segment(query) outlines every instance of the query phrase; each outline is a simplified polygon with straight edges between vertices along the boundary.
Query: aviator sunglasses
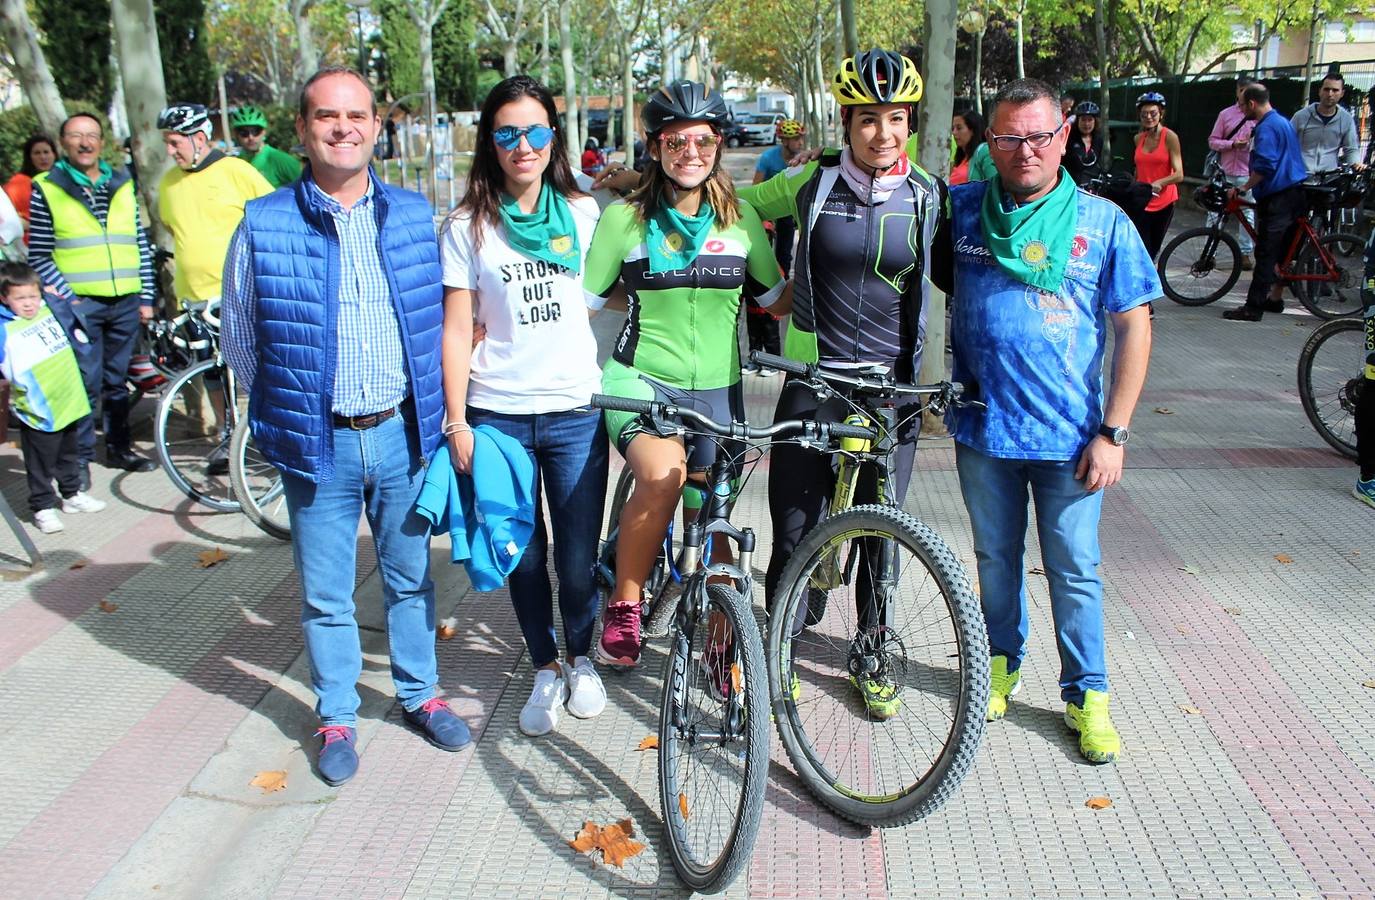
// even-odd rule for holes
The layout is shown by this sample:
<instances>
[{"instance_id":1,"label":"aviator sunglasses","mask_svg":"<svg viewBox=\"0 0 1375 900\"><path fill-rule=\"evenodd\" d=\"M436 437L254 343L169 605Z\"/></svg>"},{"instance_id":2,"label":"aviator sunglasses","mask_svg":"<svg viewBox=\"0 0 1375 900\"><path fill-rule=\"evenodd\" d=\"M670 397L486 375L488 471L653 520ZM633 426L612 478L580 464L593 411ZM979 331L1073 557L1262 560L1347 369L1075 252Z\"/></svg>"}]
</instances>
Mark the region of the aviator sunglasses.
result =
<instances>
[{"instance_id":1,"label":"aviator sunglasses","mask_svg":"<svg viewBox=\"0 0 1375 900\"><path fill-rule=\"evenodd\" d=\"M505 126L494 130L493 139L497 146L506 151L513 151L517 149L522 138L526 140L532 150L539 151L547 147L552 141L555 133L552 127L540 124L534 124L521 127L513 126Z\"/></svg>"}]
</instances>

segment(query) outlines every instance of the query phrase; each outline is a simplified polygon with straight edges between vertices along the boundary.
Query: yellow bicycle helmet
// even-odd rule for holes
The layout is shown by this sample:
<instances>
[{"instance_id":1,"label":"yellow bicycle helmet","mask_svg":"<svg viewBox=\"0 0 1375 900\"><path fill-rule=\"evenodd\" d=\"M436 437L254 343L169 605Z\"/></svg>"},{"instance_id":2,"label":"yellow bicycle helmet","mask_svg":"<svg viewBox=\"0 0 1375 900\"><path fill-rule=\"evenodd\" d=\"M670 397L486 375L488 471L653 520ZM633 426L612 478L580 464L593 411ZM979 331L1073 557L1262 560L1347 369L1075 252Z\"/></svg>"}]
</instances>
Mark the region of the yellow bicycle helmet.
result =
<instances>
[{"instance_id":1,"label":"yellow bicycle helmet","mask_svg":"<svg viewBox=\"0 0 1375 900\"><path fill-rule=\"evenodd\" d=\"M833 79L832 93L842 107L863 105L917 103L923 96L923 83L915 64L909 59L896 53L879 49L872 49L845 60Z\"/></svg>"},{"instance_id":2,"label":"yellow bicycle helmet","mask_svg":"<svg viewBox=\"0 0 1375 900\"><path fill-rule=\"evenodd\" d=\"M804 136L806 131L804 124L792 119L782 119L777 123L776 128L777 136L781 139L788 139Z\"/></svg>"}]
</instances>

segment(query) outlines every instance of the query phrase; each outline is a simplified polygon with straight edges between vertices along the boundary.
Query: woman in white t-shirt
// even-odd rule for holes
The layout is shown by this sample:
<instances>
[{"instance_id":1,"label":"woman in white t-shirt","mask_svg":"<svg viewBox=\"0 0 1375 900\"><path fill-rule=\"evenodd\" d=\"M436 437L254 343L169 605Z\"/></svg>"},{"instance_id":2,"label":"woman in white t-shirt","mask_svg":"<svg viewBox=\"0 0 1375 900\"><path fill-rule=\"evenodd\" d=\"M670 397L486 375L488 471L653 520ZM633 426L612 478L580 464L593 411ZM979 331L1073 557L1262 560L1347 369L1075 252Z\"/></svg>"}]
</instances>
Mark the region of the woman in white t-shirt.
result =
<instances>
[{"instance_id":1,"label":"woman in white t-shirt","mask_svg":"<svg viewBox=\"0 0 1375 900\"><path fill-rule=\"evenodd\" d=\"M536 675L534 689L520 716L520 730L534 737L554 730L563 704L580 719L598 715L606 704L605 688L588 657L599 603L593 575L607 481L608 445L600 412L587 406L601 379L583 286L583 265L599 214L597 202L577 189L550 91L530 77L516 76L499 83L487 97L477 127L476 146L466 194L445 225L441 240L445 305L443 360L449 446L456 469L466 473L472 464L472 426L487 424L520 441L531 454L538 475L536 529L508 585ZM555 635L552 590L546 567L549 543L542 514L547 504L552 526L566 662L560 662ZM474 323L485 329L485 338L472 346Z\"/></svg>"}]
</instances>

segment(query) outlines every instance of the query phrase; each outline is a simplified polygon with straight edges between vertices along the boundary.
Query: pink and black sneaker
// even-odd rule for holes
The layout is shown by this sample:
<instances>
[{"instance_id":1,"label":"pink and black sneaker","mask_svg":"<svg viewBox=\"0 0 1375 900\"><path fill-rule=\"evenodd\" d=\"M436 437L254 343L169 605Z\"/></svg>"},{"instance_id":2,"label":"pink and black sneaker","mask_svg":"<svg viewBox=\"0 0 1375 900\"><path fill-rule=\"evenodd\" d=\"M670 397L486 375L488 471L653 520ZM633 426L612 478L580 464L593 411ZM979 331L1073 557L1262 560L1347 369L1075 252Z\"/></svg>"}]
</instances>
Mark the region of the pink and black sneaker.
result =
<instances>
[{"instance_id":1,"label":"pink and black sneaker","mask_svg":"<svg viewBox=\"0 0 1375 900\"><path fill-rule=\"evenodd\" d=\"M605 609L602 634L596 649L597 658L602 663L613 666L630 667L638 665L641 653L641 607L638 602L611 604Z\"/></svg>"}]
</instances>

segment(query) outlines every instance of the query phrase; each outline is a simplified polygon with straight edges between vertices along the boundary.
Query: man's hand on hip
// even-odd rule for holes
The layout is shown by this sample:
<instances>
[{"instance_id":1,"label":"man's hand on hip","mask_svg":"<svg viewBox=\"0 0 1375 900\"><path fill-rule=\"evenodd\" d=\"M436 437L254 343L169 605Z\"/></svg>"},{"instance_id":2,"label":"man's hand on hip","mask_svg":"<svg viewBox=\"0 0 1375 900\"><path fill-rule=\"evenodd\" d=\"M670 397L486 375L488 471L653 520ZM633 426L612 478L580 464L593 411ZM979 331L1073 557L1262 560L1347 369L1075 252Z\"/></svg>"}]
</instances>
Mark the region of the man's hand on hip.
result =
<instances>
[{"instance_id":1,"label":"man's hand on hip","mask_svg":"<svg viewBox=\"0 0 1375 900\"><path fill-rule=\"evenodd\" d=\"M1121 479L1124 461L1124 447L1116 445L1100 436L1094 438L1086 447L1081 455L1075 470L1075 479L1084 481L1086 491L1093 492L1117 484Z\"/></svg>"}]
</instances>

